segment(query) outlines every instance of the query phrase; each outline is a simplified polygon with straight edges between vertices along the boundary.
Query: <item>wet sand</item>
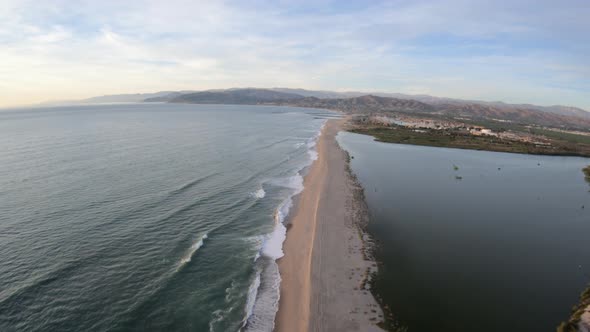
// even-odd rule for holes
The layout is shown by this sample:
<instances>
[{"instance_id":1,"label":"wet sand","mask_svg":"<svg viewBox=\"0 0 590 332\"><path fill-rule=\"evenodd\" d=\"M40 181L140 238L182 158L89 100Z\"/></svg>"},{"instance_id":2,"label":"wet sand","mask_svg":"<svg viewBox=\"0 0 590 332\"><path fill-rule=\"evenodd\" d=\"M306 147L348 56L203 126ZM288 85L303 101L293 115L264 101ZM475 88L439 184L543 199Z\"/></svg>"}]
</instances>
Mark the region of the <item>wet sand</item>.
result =
<instances>
[{"instance_id":1,"label":"wet sand","mask_svg":"<svg viewBox=\"0 0 590 332\"><path fill-rule=\"evenodd\" d=\"M366 208L360 188L348 171L348 156L339 147L335 137L345 120L329 120L326 125L318 142L318 160L314 162L304 180L305 189L299 197L298 204L290 219L290 226L283 247L285 255L278 262L281 275L281 296L276 321L275 330L280 332L325 331L380 331L376 324L383 320L382 312L369 290L367 278L375 266L367 255L362 227L368 220Z\"/></svg>"}]
</instances>

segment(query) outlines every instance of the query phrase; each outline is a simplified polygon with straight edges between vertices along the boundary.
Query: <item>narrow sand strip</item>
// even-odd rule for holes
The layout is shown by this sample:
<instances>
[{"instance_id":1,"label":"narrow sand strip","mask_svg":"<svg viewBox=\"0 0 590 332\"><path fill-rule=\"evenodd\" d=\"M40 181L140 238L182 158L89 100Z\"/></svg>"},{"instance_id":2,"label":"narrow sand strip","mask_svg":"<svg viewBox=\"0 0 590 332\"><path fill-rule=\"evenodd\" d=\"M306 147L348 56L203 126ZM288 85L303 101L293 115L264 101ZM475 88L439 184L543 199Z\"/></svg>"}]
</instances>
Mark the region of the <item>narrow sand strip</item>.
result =
<instances>
[{"instance_id":1,"label":"narrow sand strip","mask_svg":"<svg viewBox=\"0 0 590 332\"><path fill-rule=\"evenodd\" d=\"M359 196L354 194L359 190L347 171L347 156L339 147L335 137L344 120L329 120L318 142L318 159L312 166L304 181L305 188L301 195L297 206L291 218L291 224L283 248L285 256L278 261L282 279L281 284L281 295L275 330L281 332L323 331L379 331L375 324L382 320L382 312L365 285L366 275L373 266L372 262L364 258L362 235L357 226L358 220Z\"/></svg>"}]
</instances>

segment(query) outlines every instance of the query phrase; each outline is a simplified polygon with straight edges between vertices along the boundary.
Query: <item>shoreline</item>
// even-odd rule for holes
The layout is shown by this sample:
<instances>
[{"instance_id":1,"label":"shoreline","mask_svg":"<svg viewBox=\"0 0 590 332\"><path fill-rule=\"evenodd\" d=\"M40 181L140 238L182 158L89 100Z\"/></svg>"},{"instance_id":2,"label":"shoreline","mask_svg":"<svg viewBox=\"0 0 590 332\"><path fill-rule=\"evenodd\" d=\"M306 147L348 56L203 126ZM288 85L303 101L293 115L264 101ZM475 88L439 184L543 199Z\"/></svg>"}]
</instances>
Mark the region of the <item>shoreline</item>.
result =
<instances>
[{"instance_id":1,"label":"shoreline","mask_svg":"<svg viewBox=\"0 0 590 332\"><path fill-rule=\"evenodd\" d=\"M292 214L289 219L288 230L283 246L284 256L278 260L281 278L279 308L275 318L275 331L383 331L376 325L384 322L383 313L369 288L369 278L376 269L376 263L371 260L366 244L368 237L363 229L368 221L368 214L364 201L359 193L360 187L351 174L348 165L348 155L339 147L336 136L347 119L330 119L326 123L317 143L318 158L311 166L304 179L304 189L298 198Z\"/></svg>"}]
</instances>

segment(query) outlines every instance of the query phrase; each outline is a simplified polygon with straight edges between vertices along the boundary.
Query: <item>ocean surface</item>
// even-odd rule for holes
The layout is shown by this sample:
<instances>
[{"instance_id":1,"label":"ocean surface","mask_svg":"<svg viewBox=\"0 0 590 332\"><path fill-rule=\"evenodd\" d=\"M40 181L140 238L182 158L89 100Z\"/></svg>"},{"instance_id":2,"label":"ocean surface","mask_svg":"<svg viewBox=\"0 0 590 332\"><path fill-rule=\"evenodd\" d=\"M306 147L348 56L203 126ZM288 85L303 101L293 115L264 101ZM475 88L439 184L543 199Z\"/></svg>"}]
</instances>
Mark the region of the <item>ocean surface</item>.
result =
<instances>
[{"instance_id":1,"label":"ocean surface","mask_svg":"<svg viewBox=\"0 0 590 332\"><path fill-rule=\"evenodd\" d=\"M581 169L590 163L587 158L538 156L416 146L375 142L372 137L349 133L339 133L338 141L353 157L351 167L363 185L371 216L369 231L378 243L376 258L381 262L375 288L401 325L407 327L409 332L453 331L554 331L560 322L569 318L571 308L590 281L590 184L586 183Z\"/></svg>"},{"instance_id":2,"label":"ocean surface","mask_svg":"<svg viewBox=\"0 0 590 332\"><path fill-rule=\"evenodd\" d=\"M277 306L280 278L275 260L282 255L281 247L285 234L284 220L292 203L292 197L302 190L302 174L316 157L315 142L326 117L334 116L327 111L283 107L163 104L128 104L124 105L78 106L0 111L0 331L271 331Z\"/></svg>"}]
</instances>

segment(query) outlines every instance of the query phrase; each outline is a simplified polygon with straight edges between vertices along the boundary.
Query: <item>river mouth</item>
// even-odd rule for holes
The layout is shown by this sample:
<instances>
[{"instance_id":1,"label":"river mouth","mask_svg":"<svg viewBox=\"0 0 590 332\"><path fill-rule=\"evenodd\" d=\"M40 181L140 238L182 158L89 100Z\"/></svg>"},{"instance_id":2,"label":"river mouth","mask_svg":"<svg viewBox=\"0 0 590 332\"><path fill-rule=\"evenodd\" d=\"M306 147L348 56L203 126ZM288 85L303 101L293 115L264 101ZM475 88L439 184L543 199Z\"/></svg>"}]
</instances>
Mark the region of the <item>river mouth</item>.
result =
<instances>
[{"instance_id":1,"label":"river mouth","mask_svg":"<svg viewBox=\"0 0 590 332\"><path fill-rule=\"evenodd\" d=\"M392 312L398 323L412 331L537 331L554 330L561 321L569 317L570 309L590 279L590 254L585 245L590 229L590 194L581 169L590 163L586 158L536 156L403 145L374 142L372 137L348 133L339 133L339 142L353 157L351 167L363 185L371 216L369 231L379 244L375 254L381 265L373 289Z\"/></svg>"}]
</instances>

